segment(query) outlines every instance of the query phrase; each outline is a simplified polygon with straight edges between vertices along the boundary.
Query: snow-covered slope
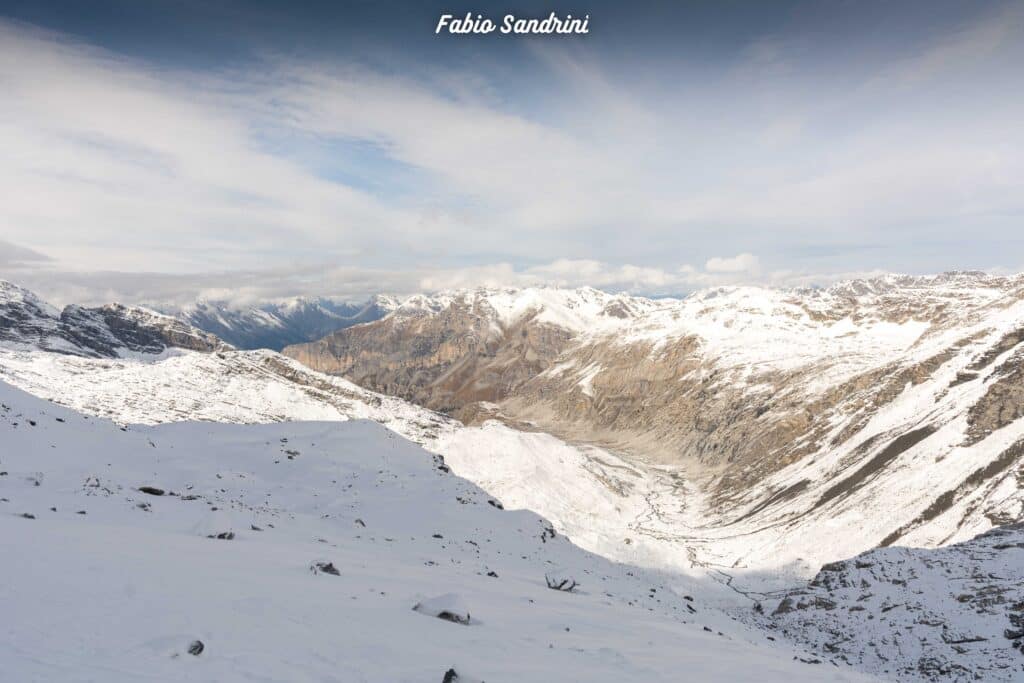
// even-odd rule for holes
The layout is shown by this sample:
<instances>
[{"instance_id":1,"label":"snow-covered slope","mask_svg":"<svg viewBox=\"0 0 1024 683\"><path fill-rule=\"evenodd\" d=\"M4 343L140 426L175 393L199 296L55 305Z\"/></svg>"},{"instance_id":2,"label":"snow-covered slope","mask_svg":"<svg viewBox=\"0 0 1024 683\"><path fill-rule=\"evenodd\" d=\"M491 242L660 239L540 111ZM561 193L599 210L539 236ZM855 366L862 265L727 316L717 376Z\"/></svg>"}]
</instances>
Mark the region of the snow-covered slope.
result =
<instances>
[{"instance_id":1,"label":"snow-covered slope","mask_svg":"<svg viewBox=\"0 0 1024 683\"><path fill-rule=\"evenodd\" d=\"M848 670L828 664L734 622L704 605L697 587L586 554L552 531L547 522L531 513L502 510L487 493L450 473L439 459L372 422L229 425L188 422L169 425L124 427L49 404L0 382L0 535L4 540L0 608L4 622L0 653L5 681L261 680L324 681L679 680L681 673L698 680L741 681L863 680ZM579 584L571 593L550 588L573 580Z\"/></svg>"},{"instance_id":2,"label":"snow-covered slope","mask_svg":"<svg viewBox=\"0 0 1024 683\"><path fill-rule=\"evenodd\" d=\"M1018 524L993 530L968 541L935 550L888 548L874 550L847 561L826 565L808 587L762 605L762 614L756 621L818 650L890 679L914 680L1001 681L1024 681L1024 583L1024 525Z\"/></svg>"},{"instance_id":3,"label":"snow-covered slope","mask_svg":"<svg viewBox=\"0 0 1024 683\"><path fill-rule=\"evenodd\" d=\"M299 297L252 306L242 306L222 301L200 301L184 307L165 309L166 313L173 315L193 326L215 335L237 348L248 349L264 348L278 350L288 345L316 340L336 330L379 319L393 310L398 304L395 299L378 295L365 302L356 303L321 297L313 298Z\"/></svg>"},{"instance_id":4,"label":"snow-covered slope","mask_svg":"<svg viewBox=\"0 0 1024 683\"><path fill-rule=\"evenodd\" d=\"M90 414L126 423L156 424L192 420L245 424L319 420L323 421L372 420L446 458L452 468L498 496L510 508L543 511L561 532L569 535L582 547L617 560L685 572L693 569L685 547L674 540L630 532L637 520L651 515L649 500L663 492L661 477L602 449L572 445L543 433L525 433L495 421L469 428L450 418L399 399L372 393L343 379L312 372L295 361L269 351L224 350L214 353L179 352L149 357L142 355L127 359L95 359L35 351L0 349L0 378L34 394Z\"/></svg>"}]
</instances>

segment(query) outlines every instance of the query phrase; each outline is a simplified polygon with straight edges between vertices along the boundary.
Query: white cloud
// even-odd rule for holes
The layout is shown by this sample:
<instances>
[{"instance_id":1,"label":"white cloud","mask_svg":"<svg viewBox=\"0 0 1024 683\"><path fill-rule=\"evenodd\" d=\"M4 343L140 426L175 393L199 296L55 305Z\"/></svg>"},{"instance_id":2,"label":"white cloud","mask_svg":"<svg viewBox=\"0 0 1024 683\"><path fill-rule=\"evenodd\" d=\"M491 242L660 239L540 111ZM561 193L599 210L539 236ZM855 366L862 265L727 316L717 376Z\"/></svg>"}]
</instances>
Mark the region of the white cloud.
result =
<instances>
[{"instance_id":1,"label":"white cloud","mask_svg":"<svg viewBox=\"0 0 1024 683\"><path fill-rule=\"evenodd\" d=\"M417 217L345 185L325 181L293 161L263 151L252 135L252 114L225 80L156 69L50 34L0 21L0 77L5 89L5 116L0 125L0 144L6 152L0 179L6 189L0 220L13 240L30 243L65 261L92 268L123 267L176 271L231 265L233 259L277 248L290 237L313 246L353 240L357 231L415 224Z\"/></svg>"},{"instance_id":2,"label":"white cloud","mask_svg":"<svg viewBox=\"0 0 1024 683\"><path fill-rule=\"evenodd\" d=\"M555 282L663 293L705 284L766 281L772 273L869 269L877 264L839 257L825 269L792 256L802 244L891 243L903 271L982 266L999 259L1024 210L1024 97L1017 85L1023 11L987 16L881 65L854 51L858 69L841 68L823 79L810 58L784 35L758 40L727 67L629 77L584 48L568 50L550 43L531 43L530 54L551 90L513 99L492 72L468 66L464 75L417 65L380 71L365 66L269 57L229 73L170 68L130 59L65 36L0 19L0 79L3 89L0 237L54 258L50 272L77 272L65 282L116 293L134 270L136 287L164 286L184 297L175 275L189 272L212 287L231 286L230 273L251 273L254 296L308 289L358 291L479 284ZM937 245L926 263L920 246L934 238ZM735 244L750 252L726 258ZM703 271L679 264L705 262Z\"/></svg>"},{"instance_id":3,"label":"white cloud","mask_svg":"<svg viewBox=\"0 0 1024 683\"><path fill-rule=\"evenodd\" d=\"M721 257L712 257L706 263L705 268L708 272L715 273L752 273L757 271L759 267L759 261L757 257L750 253L742 253L732 257L725 258Z\"/></svg>"},{"instance_id":4,"label":"white cloud","mask_svg":"<svg viewBox=\"0 0 1024 683\"><path fill-rule=\"evenodd\" d=\"M823 286L839 280L881 275L881 271L828 273L788 270L757 272L699 269L686 264L669 269L646 266L612 264L588 259L562 259L519 269L505 262L465 267L400 269L335 266L324 264L267 269L177 274L142 272L80 272L63 270L51 263L0 263L0 279L7 279L35 291L52 304L59 306L75 303L93 305L115 302L163 307L184 305L199 299L223 301L242 306L297 296L328 296L356 301L381 293L398 295L480 287L526 287L551 286L571 288L589 286L609 291L651 296L680 296L704 288L754 283L771 287ZM744 254L729 260L744 260Z\"/></svg>"}]
</instances>

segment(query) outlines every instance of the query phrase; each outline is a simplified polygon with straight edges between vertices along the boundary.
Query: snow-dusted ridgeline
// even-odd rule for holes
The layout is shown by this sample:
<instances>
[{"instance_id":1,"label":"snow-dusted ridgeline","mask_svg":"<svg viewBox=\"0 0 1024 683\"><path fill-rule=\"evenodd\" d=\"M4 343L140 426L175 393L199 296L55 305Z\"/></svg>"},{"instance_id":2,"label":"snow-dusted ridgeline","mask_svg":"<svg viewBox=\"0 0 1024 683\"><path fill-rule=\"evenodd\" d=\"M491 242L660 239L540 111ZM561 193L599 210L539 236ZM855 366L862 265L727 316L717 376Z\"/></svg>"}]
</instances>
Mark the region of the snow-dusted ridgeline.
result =
<instances>
[{"instance_id":1,"label":"snow-dusted ridgeline","mask_svg":"<svg viewBox=\"0 0 1024 683\"><path fill-rule=\"evenodd\" d=\"M250 349L263 348L278 350L288 345L318 339L336 330L381 318L397 306L397 299L385 296L376 296L362 303L323 297L297 297L252 305L227 301L201 300L185 306L165 307L163 311L191 325L217 336L237 348Z\"/></svg>"}]
</instances>

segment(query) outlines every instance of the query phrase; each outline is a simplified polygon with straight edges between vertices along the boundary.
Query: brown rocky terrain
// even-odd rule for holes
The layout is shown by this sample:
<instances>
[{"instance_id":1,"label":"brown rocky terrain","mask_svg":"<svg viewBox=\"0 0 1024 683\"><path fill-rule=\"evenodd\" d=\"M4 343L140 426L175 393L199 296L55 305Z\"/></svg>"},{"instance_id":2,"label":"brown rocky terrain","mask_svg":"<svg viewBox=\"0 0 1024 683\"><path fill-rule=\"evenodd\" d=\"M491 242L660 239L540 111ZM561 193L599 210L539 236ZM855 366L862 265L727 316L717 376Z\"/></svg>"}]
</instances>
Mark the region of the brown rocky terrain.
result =
<instances>
[{"instance_id":1,"label":"brown rocky terrain","mask_svg":"<svg viewBox=\"0 0 1024 683\"><path fill-rule=\"evenodd\" d=\"M498 402L513 394L521 385L547 368L570 343L572 335L560 328L543 325L531 325L529 320L518 321L507 330L495 331L486 318L460 306L454 306L431 318L398 319L389 317L376 323L352 327L349 334L335 333L315 342L287 347L285 353L313 369L346 377L366 387L405 398L432 409L453 413L479 401Z\"/></svg>"},{"instance_id":2,"label":"brown rocky terrain","mask_svg":"<svg viewBox=\"0 0 1024 683\"><path fill-rule=\"evenodd\" d=\"M827 290L773 290L734 288L700 293L682 301L654 301L584 290L577 296L557 290L463 292L405 306L380 321L339 331L320 341L286 348L284 352L313 368L346 377L367 388L409 399L472 423L492 418L549 432L570 440L596 444L652 462L685 466L722 509L745 515L797 492L780 490L753 500L749 492L789 466L842 450L840 481L807 504L810 508L843 501L920 443L940 458L960 446L977 445L1002 428L1018 428L1024 411L1023 374L1024 278L955 273L926 278L896 276L841 284ZM928 399L893 420L888 415L907 395L908 387L925 392ZM942 427L966 420L967 430L951 438Z\"/></svg>"}]
</instances>

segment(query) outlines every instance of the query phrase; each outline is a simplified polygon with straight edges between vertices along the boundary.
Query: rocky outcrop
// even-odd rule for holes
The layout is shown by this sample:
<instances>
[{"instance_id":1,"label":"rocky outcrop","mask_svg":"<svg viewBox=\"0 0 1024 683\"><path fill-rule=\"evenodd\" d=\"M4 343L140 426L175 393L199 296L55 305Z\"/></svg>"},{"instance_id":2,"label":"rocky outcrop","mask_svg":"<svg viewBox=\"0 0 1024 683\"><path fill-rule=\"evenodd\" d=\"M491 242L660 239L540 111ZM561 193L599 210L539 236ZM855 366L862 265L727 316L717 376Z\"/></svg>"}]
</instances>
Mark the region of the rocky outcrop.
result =
<instances>
[{"instance_id":1,"label":"rocky outcrop","mask_svg":"<svg viewBox=\"0 0 1024 683\"><path fill-rule=\"evenodd\" d=\"M968 413L969 426L965 443L969 445L980 441L993 432L1006 426L1024 416L1024 330L1019 330L1013 338L1017 343L1010 349L1016 349L1008 358L997 366L990 376L985 393L970 409ZM1006 342L1002 342L993 349L999 351Z\"/></svg>"},{"instance_id":2,"label":"rocky outcrop","mask_svg":"<svg viewBox=\"0 0 1024 683\"><path fill-rule=\"evenodd\" d=\"M344 376L365 387L416 402L430 408L456 414L465 407L480 402L499 402L514 394L523 384L547 368L567 347L573 336L571 332L558 326L538 323L528 314L507 326L495 325L495 311L468 300L457 300L434 315L394 315L374 323L341 330L316 342L286 347L283 352L315 370Z\"/></svg>"},{"instance_id":3,"label":"rocky outcrop","mask_svg":"<svg viewBox=\"0 0 1024 683\"><path fill-rule=\"evenodd\" d=\"M1024 523L1000 527L968 541L938 549L888 548L871 551L849 560L824 565L808 586L761 606L761 612L750 619L820 653L823 658L846 663L893 680L962 681L1016 681L1024 676Z\"/></svg>"}]
</instances>

